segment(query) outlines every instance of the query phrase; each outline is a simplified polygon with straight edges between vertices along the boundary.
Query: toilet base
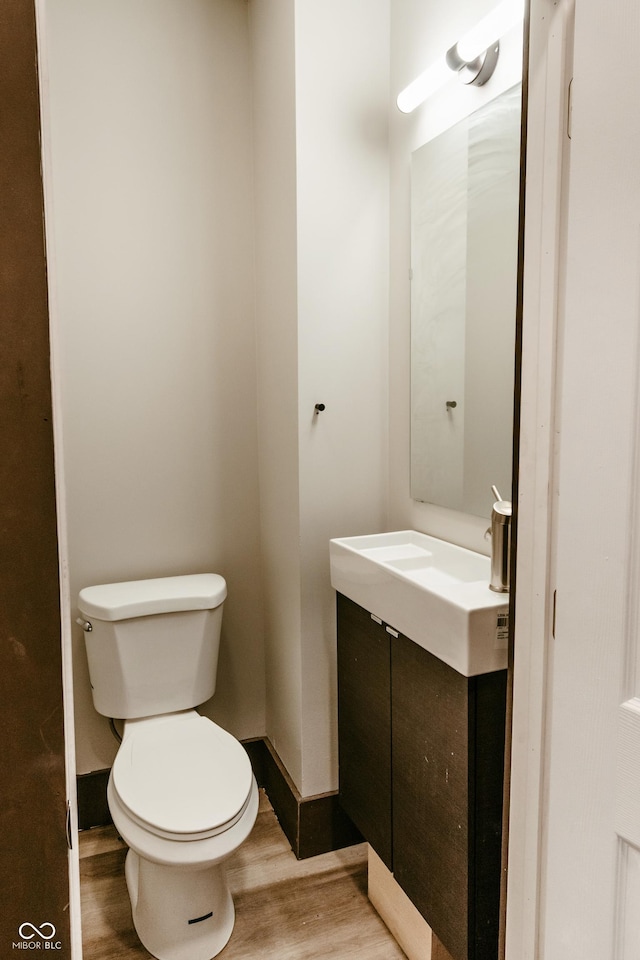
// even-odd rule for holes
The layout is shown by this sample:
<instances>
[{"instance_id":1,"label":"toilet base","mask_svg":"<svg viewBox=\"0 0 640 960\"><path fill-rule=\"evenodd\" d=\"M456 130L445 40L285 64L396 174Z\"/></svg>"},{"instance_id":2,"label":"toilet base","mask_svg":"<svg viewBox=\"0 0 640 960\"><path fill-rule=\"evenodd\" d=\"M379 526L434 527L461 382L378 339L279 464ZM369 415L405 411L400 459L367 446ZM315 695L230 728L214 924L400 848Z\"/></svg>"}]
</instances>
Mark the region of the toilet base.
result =
<instances>
[{"instance_id":1,"label":"toilet base","mask_svg":"<svg viewBox=\"0 0 640 960\"><path fill-rule=\"evenodd\" d=\"M232 898L226 882L224 865L220 863L186 871L143 859L130 848L125 861L125 874L131 902L134 926L143 945L158 960L212 960L227 944L234 926L235 914Z\"/></svg>"}]
</instances>

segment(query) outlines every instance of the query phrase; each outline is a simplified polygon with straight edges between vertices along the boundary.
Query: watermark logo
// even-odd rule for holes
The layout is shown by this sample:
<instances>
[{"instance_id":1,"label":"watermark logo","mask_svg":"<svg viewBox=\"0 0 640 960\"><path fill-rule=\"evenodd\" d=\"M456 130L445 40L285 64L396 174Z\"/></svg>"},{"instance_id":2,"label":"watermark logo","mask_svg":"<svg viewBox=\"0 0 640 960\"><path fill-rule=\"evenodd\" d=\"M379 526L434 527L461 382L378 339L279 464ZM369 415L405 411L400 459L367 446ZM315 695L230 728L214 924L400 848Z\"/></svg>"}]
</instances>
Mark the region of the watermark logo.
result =
<instances>
[{"instance_id":1,"label":"watermark logo","mask_svg":"<svg viewBox=\"0 0 640 960\"><path fill-rule=\"evenodd\" d=\"M52 940L56 933L56 929L54 925L48 922L43 923L40 927L36 927L32 923L26 922L19 927L19 936L24 940L30 940L37 936L46 941Z\"/></svg>"},{"instance_id":2,"label":"watermark logo","mask_svg":"<svg viewBox=\"0 0 640 960\"><path fill-rule=\"evenodd\" d=\"M63 947L60 941L55 941L56 929L52 923L48 922L42 923L39 927L30 922L23 922L18 929L19 940L12 942L12 949L35 950L59 950Z\"/></svg>"}]
</instances>

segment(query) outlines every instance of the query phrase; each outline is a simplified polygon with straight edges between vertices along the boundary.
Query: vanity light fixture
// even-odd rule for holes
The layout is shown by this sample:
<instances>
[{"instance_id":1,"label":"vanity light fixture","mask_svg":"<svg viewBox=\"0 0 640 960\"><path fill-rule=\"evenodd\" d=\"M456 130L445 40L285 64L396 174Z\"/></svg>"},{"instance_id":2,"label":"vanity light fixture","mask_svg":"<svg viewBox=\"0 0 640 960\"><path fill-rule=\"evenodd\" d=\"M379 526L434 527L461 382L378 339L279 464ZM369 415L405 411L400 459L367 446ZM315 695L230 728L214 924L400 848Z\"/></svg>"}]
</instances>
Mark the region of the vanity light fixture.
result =
<instances>
[{"instance_id":1,"label":"vanity light fixture","mask_svg":"<svg viewBox=\"0 0 640 960\"><path fill-rule=\"evenodd\" d=\"M397 106L403 113L410 113L446 83L451 77L451 71L455 72L464 84L483 85L493 74L499 54L499 39L524 18L524 0L503 0L499 4L433 64L400 93L397 99Z\"/></svg>"}]
</instances>

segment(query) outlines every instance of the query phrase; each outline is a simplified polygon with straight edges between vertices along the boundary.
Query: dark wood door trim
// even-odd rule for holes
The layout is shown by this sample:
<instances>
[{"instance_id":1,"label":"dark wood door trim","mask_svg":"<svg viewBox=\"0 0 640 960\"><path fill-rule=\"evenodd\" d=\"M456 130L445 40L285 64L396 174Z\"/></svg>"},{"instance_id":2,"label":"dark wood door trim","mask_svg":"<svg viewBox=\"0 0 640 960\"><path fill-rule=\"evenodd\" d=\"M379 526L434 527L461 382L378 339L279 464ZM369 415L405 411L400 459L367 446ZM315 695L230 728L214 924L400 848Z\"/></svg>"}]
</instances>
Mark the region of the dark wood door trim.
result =
<instances>
[{"instance_id":1,"label":"dark wood door trim","mask_svg":"<svg viewBox=\"0 0 640 960\"><path fill-rule=\"evenodd\" d=\"M47 944L59 958L70 956L69 896L60 619L46 264L44 243L35 11L32 0L3 0L0 18L0 145L0 324L2 351L0 370L0 716L2 747L2 774L0 778L0 883L4 904L0 913L0 954L10 957L21 942Z\"/></svg>"}]
</instances>

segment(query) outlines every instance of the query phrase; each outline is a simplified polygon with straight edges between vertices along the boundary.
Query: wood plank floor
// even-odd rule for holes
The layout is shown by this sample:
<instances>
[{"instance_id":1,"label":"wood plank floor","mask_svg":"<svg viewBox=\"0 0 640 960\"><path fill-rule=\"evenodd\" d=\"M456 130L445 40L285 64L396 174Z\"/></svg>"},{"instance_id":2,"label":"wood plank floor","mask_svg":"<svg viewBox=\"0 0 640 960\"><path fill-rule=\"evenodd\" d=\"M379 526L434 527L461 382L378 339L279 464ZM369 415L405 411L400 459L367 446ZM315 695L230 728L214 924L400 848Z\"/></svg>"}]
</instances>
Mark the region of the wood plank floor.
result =
<instances>
[{"instance_id":1,"label":"wood plank floor","mask_svg":"<svg viewBox=\"0 0 640 960\"><path fill-rule=\"evenodd\" d=\"M297 862L262 790L257 822L249 839L228 862L227 873L236 908L236 924L229 944L219 955L222 960L401 960L405 956L367 899L367 848L364 844ZM139 960L150 956L137 939L131 920L130 905L124 877L125 845L118 839L112 826L80 833L83 946L84 960Z\"/></svg>"}]
</instances>

